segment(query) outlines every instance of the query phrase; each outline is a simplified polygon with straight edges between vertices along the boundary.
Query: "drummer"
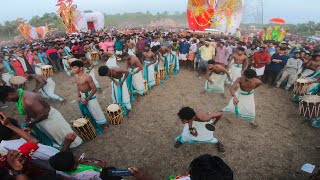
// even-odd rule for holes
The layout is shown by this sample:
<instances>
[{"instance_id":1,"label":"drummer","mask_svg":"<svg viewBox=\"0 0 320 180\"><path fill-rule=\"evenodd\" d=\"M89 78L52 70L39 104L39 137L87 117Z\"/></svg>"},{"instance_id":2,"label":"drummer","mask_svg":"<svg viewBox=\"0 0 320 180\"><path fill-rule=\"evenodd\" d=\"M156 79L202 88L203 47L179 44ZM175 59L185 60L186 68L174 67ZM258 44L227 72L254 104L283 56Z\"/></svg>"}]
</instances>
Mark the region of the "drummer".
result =
<instances>
[{"instance_id":1,"label":"drummer","mask_svg":"<svg viewBox=\"0 0 320 180\"><path fill-rule=\"evenodd\" d=\"M308 63L303 69L302 74L304 77L311 75L312 73L316 73L315 72L320 65L320 53L316 53L312 55L312 58Z\"/></svg>"},{"instance_id":2,"label":"drummer","mask_svg":"<svg viewBox=\"0 0 320 180\"><path fill-rule=\"evenodd\" d=\"M68 68L68 57L69 59L70 55L68 55L64 48L64 44L61 44L59 47L58 52L57 50L59 57L63 58L62 59L62 62L64 71L70 76L71 74L70 70Z\"/></svg>"},{"instance_id":3,"label":"drummer","mask_svg":"<svg viewBox=\"0 0 320 180\"><path fill-rule=\"evenodd\" d=\"M70 126L59 111L52 107L38 94L31 92L25 91L22 89L17 90L11 87L7 86L0 86L0 100L4 102L8 101L11 102L16 102L17 108L20 115L26 115L26 126L32 128L36 134L38 139L46 144L60 149L63 145L66 136L70 133L74 133ZM82 144L81 138L77 137L73 143L71 144L71 148L74 148Z\"/></svg>"},{"instance_id":4,"label":"drummer","mask_svg":"<svg viewBox=\"0 0 320 180\"><path fill-rule=\"evenodd\" d=\"M85 57L81 57L81 59L84 64L85 69L86 73L88 73L92 78L97 88L99 93L102 93L102 91L101 87L99 83L96 79L95 74L93 62L92 64L91 61Z\"/></svg>"},{"instance_id":5,"label":"drummer","mask_svg":"<svg viewBox=\"0 0 320 180\"><path fill-rule=\"evenodd\" d=\"M44 98L51 99L53 100L62 102L64 105L65 101L65 100L59 96L55 94L55 83L51 77L46 77L42 75L34 74L34 73L30 71L26 71L25 74L26 78L31 78L35 80L36 82L36 86L33 91L34 92L41 92L41 93Z\"/></svg>"},{"instance_id":6,"label":"drummer","mask_svg":"<svg viewBox=\"0 0 320 180\"><path fill-rule=\"evenodd\" d=\"M118 68L110 68L106 66L101 66L98 71L100 76L104 76L109 77L112 81L111 85L112 87L112 97L113 103L117 103L121 105L122 107L124 117L128 112L132 110L129 93L126 81L129 74L129 71Z\"/></svg>"},{"instance_id":7,"label":"drummer","mask_svg":"<svg viewBox=\"0 0 320 180\"><path fill-rule=\"evenodd\" d=\"M188 107L183 107L178 113L179 118L185 125L182 134L177 137L176 140L174 147L176 149L180 148L184 143L208 143L217 144L218 148L218 151L223 153L224 152L224 148L223 144L214 137L212 131L214 131L216 123L221 119L222 115L221 111L216 113L210 114L212 113L207 113L201 110L193 110L192 108Z\"/></svg>"},{"instance_id":8,"label":"drummer","mask_svg":"<svg viewBox=\"0 0 320 180\"><path fill-rule=\"evenodd\" d=\"M73 61L70 66L71 66L72 70L76 75L75 76L78 89L78 104L83 116L87 117L90 119L98 134L102 134L102 130L100 126L104 126L102 128L107 124L107 120L97 100L97 96L96 95L97 89L91 76L84 71L84 64L82 61L78 60L77 61Z\"/></svg>"}]
</instances>

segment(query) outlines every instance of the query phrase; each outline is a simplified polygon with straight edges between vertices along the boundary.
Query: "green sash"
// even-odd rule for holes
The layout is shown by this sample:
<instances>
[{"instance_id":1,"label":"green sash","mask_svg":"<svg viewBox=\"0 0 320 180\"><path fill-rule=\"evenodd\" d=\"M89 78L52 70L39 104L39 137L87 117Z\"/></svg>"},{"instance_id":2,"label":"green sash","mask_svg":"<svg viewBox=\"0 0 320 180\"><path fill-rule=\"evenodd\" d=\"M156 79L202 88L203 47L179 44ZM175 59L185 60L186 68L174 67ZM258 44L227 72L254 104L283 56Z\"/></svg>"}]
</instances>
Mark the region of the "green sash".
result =
<instances>
[{"instance_id":1,"label":"green sash","mask_svg":"<svg viewBox=\"0 0 320 180\"><path fill-rule=\"evenodd\" d=\"M73 171L68 171L70 172L64 171L65 174L71 175L77 173L84 172L82 171L92 170L97 172L101 172L102 170L103 169L94 166L90 166L81 164L78 164L77 170Z\"/></svg>"},{"instance_id":2,"label":"green sash","mask_svg":"<svg viewBox=\"0 0 320 180\"><path fill-rule=\"evenodd\" d=\"M21 115L25 115L26 114L23 108L22 99L22 97L24 90L20 88L18 90L19 98L17 103L16 103L18 110L19 114Z\"/></svg>"}]
</instances>

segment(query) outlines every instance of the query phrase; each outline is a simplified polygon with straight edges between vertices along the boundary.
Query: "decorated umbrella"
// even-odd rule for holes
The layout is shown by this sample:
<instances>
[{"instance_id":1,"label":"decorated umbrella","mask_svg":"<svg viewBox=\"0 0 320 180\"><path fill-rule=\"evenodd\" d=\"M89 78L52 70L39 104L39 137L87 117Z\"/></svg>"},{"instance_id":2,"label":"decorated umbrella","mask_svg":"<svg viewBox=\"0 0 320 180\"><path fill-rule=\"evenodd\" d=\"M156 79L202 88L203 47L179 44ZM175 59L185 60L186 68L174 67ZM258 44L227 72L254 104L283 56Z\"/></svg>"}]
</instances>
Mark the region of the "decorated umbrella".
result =
<instances>
[{"instance_id":1,"label":"decorated umbrella","mask_svg":"<svg viewBox=\"0 0 320 180\"><path fill-rule=\"evenodd\" d=\"M284 24L287 22L282 18L274 18L270 19L271 24L272 23L279 24Z\"/></svg>"}]
</instances>

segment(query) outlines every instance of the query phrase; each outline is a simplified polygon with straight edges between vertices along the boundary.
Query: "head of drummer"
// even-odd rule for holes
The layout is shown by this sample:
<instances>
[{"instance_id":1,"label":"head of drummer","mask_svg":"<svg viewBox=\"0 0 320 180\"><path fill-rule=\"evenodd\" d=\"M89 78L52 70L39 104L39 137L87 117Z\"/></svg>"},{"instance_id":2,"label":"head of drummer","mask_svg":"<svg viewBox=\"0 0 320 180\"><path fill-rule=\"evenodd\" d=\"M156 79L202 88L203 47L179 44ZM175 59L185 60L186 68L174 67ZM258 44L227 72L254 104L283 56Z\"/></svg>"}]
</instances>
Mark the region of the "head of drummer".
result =
<instances>
[{"instance_id":1,"label":"head of drummer","mask_svg":"<svg viewBox=\"0 0 320 180\"><path fill-rule=\"evenodd\" d=\"M16 89L9 86L0 86L0 99L3 103L8 102L18 102L19 98L19 94L17 90Z\"/></svg>"},{"instance_id":2,"label":"head of drummer","mask_svg":"<svg viewBox=\"0 0 320 180\"><path fill-rule=\"evenodd\" d=\"M28 79L30 79L34 78L35 73L32 71L26 71L25 73L25 77Z\"/></svg>"},{"instance_id":3,"label":"head of drummer","mask_svg":"<svg viewBox=\"0 0 320 180\"><path fill-rule=\"evenodd\" d=\"M100 68L99 66L98 72L99 76L106 76L111 77L111 70L106 66L101 66Z\"/></svg>"},{"instance_id":4,"label":"head of drummer","mask_svg":"<svg viewBox=\"0 0 320 180\"><path fill-rule=\"evenodd\" d=\"M193 120L196 115L195 111L192 108L188 107L184 107L177 113L179 114L177 114L182 123L187 123Z\"/></svg>"},{"instance_id":5,"label":"head of drummer","mask_svg":"<svg viewBox=\"0 0 320 180\"><path fill-rule=\"evenodd\" d=\"M77 165L78 167L79 162L71 151L66 151L64 152L60 152L51 157L50 156L49 162L50 166L56 170L61 171L66 171L68 172L77 170Z\"/></svg>"},{"instance_id":6,"label":"head of drummer","mask_svg":"<svg viewBox=\"0 0 320 180\"><path fill-rule=\"evenodd\" d=\"M124 60L125 61L130 60L130 56L127 52L123 52L121 56L122 60Z\"/></svg>"},{"instance_id":7,"label":"head of drummer","mask_svg":"<svg viewBox=\"0 0 320 180\"><path fill-rule=\"evenodd\" d=\"M78 74L84 71L83 70L84 65L83 61L79 60L75 60L77 61L73 61L70 65L70 66L72 69L73 73Z\"/></svg>"}]
</instances>

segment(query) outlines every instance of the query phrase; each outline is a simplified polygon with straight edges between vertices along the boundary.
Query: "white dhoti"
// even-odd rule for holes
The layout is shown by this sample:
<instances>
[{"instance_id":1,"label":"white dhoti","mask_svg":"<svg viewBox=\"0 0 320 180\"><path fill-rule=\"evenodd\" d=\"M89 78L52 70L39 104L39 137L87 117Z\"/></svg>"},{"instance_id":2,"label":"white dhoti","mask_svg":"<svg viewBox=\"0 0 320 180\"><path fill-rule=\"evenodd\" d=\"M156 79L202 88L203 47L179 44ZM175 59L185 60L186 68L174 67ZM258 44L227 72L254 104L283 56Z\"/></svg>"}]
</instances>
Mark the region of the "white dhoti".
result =
<instances>
[{"instance_id":1,"label":"white dhoti","mask_svg":"<svg viewBox=\"0 0 320 180\"><path fill-rule=\"evenodd\" d=\"M235 64L232 60L231 65L230 71L231 81L232 81L231 84L233 84L238 78L242 76L242 64Z\"/></svg>"},{"instance_id":2,"label":"white dhoti","mask_svg":"<svg viewBox=\"0 0 320 180\"><path fill-rule=\"evenodd\" d=\"M132 83L133 89L133 93L137 94L144 95L146 91L144 84L146 80L144 79L142 74L142 70L132 76ZM130 68L130 73L134 73L138 68Z\"/></svg>"},{"instance_id":3,"label":"white dhoti","mask_svg":"<svg viewBox=\"0 0 320 180\"><path fill-rule=\"evenodd\" d=\"M8 73L3 73L2 76L2 80L4 80L9 87L10 83L9 80L15 75Z\"/></svg>"},{"instance_id":4,"label":"white dhoti","mask_svg":"<svg viewBox=\"0 0 320 180\"><path fill-rule=\"evenodd\" d=\"M150 89L156 84L155 79L155 75L154 64L152 64L150 63L154 63L149 61L144 61L144 65L143 74L144 79L147 81L149 89ZM152 65L150 65L147 67L148 64L150 64Z\"/></svg>"},{"instance_id":5,"label":"white dhoti","mask_svg":"<svg viewBox=\"0 0 320 180\"><path fill-rule=\"evenodd\" d=\"M118 55L122 55L122 50L118 51L117 49L115 54Z\"/></svg>"},{"instance_id":6,"label":"white dhoti","mask_svg":"<svg viewBox=\"0 0 320 180\"><path fill-rule=\"evenodd\" d=\"M41 63L39 63L35 65L35 74L39 75L43 74L41 72L41 66L44 64Z\"/></svg>"},{"instance_id":7,"label":"white dhoti","mask_svg":"<svg viewBox=\"0 0 320 180\"><path fill-rule=\"evenodd\" d=\"M230 100L228 106L224 107L222 111L226 112L230 112L235 114L238 117L244 118L251 121L254 121L255 117L255 108L254 91L248 92L243 91L239 89L236 93L235 95L238 99L239 101L237 105L235 106L233 102L233 98Z\"/></svg>"},{"instance_id":8,"label":"white dhoti","mask_svg":"<svg viewBox=\"0 0 320 180\"><path fill-rule=\"evenodd\" d=\"M68 68L70 68L68 62L68 61L65 56L62 60L64 71L68 74L66 75L71 76L71 74L72 74L70 69Z\"/></svg>"},{"instance_id":9,"label":"white dhoti","mask_svg":"<svg viewBox=\"0 0 320 180\"><path fill-rule=\"evenodd\" d=\"M128 54L131 55L135 55L135 48L130 49L129 47L128 50Z\"/></svg>"},{"instance_id":10,"label":"white dhoti","mask_svg":"<svg viewBox=\"0 0 320 180\"><path fill-rule=\"evenodd\" d=\"M185 54L179 53L179 60L181 60L186 61L187 59L187 54Z\"/></svg>"},{"instance_id":11,"label":"white dhoti","mask_svg":"<svg viewBox=\"0 0 320 180\"><path fill-rule=\"evenodd\" d=\"M106 118L104 114L96 97L96 95L94 95L88 102L86 106L88 109L92 117L93 117L97 124L102 125L107 123L107 122ZM82 100L83 99L87 98L90 94L92 92L82 93L80 92Z\"/></svg>"},{"instance_id":12,"label":"white dhoti","mask_svg":"<svg viewBox=\"0 0 320 180\"><path fill-rule=\"evenodd\" d=\"M211 143L215 144L218 143L218 139L217 139L213 136L213 132L208 130L205 126L206 124L210 124L214 121L210 120L209 122L203 122L193 121L192 124L192 128L193 126L196 130L198 134L196 137L191 134L189 129L189 125L187 122L185 125L182 134L176 138L176 141L178 141L182 143Z\"/></svg>"},{"instance_id":13,"label":"white dhoti","mask_svg":"<svg viewBox=\"0 0 320 180\"><path fill-rule=\"evenodd\" d=\"M109 68L111 68L109 69L116 67L116 68L120 67L117 65L117 61L115 56L111 56L107 61L105 65Z\"/></svg>"},{"instance_id":14,"label":"white dhoti","mask_svg":"<svg viewBox=\"0 0 320 180\"><path fill-rule=\"evenodd\" d=\"M100 84L99 83L96 78L94 68L89 72L89 68L86 68L86 72L92 77L93 81L96 86L96 88L101 88Z\"/></svg>"},{"instance_id":15,"label":"white dhoti","mask_svg":"<svg viewBox=\"0 0 320 180\"><path fill-rule=\"evenodd\" d=\"M86 59L91 60L91 54L92 53L89 52L85 53L85 55Z\"/></svg>"},{"instance_id":16,"label":"white dhoti","mask_svg":"<svg viewBox=\"0 0 320 180\"><path fill-rule=\"evenodd\" d=\"M56 100L61 101L63 101L63 99L57 95L55 93L55 83L50 76L46 81L46 83L44 87L39 90L44 98Z\"/></svg>"},{"instance_id":17,"label":"white dhoti","mask_svg":"<svg viewBox=\"0 0 320 180\"><path fill-rule=\"evenodd\" d=\"M316 71L309 69L305 69L302 73L303 76L305 77L310 75L314 73Z\"/></svg>"},{"instance_id":18,"label":"white dhoti","mask_svg":"<svg viewBox=\"0 0 320 180\"><path fill-rule=\"evenodd\" d=\"M172 55L176 57L174 60L175 60L174 64L176 68L177 71L179 71L179 55L176 53L178 52L172 51Z\"/></svg>"},{"instance_id":19,"label":"white dhoti","mask_svg":"<svg viewBox=\"0 0 320 180\"><path fill-rule=\"evenodd\" d=\"M210 78L214 83L212 84L208 81L205 82L205 87L204 87L207 92L211 92L224 93L224 85L227 78L227 74L223 73L219 74L217 74L213 72Z\"/></svg>"},{"instance_id":20,"label":"white dhoti","mask_svg":"<svg viewBox=\"0 0 320 180\"><path fill-rule=\"evenodd\" d=\"M125 81L121 87L120 88L120 83L118 86L114 84L114 82L111 83L112 89L112 99L113 103L117 103L124 106L127 110L132 110L132 108L131 106L129 92L127 87L127 83ZM118 83L121 82L124 77L123 76L120 80L116 79L114 80L118 82Z\"/></svg>"},{"instance_id":21,"label":"white dhoti","mask_svg":"<svg viewBox=\"0 0 320 180\"><path fill-rule=\"evenodd\" d=\"M36 124L37 127L51 139L53 140L55 144L54 146L62 147L64 141L67 134L71 133L75 133L74 132L71 127L61 114L61 113L51 106L48 118ZM77 137L70 147L74 148L78 146L83 142L81 138Z\"/></svg>"},{"instance_id":22,"label":"white dhoti","mask_svg":"<svg viewBox=\"0 0 320 180\"><path fill-rule=\"evenodd\" d=\"M252 69L256 71L257 76L261 76L264 75L265 67L265 66L261 68L256 68L252 67Z\"/></svg>"}]
</instances>

